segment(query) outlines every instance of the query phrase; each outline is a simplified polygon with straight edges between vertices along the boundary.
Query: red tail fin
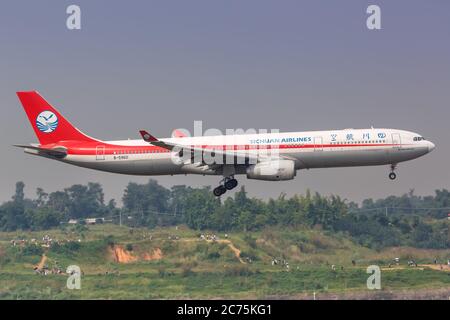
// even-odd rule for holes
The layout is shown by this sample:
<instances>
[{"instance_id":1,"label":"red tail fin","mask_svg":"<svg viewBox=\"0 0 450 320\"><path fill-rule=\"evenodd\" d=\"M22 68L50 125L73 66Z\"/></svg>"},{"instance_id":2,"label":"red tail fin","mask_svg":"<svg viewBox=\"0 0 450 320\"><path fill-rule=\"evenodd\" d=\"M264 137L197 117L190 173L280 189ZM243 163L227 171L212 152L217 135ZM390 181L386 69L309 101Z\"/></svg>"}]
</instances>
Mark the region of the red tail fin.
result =
<instances>
[{"instance_id":1,"label":"red tail fin","mask_svg":"<svg viewBox=\"0 0 450 320\"><path fill-rule=\"evenodd\" d=\"M55 143L62 141L72 140L83 141L96 141L96 140L84 134L75 127L68 121L54 108L46 101L40 95L37 91L33 91L29 92L16 92L21 102L36 135L41 145Z\"/></svg>"}]
</instances>

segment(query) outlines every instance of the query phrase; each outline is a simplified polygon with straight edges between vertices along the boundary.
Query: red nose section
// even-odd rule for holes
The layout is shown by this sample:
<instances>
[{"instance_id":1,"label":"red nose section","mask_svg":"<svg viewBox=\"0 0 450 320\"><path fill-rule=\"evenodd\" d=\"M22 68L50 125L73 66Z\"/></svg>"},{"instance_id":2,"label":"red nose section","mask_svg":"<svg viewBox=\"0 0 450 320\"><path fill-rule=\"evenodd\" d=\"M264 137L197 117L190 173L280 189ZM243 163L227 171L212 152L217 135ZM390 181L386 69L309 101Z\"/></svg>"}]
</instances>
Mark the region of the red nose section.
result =
<instances>
[{"instance_id":1,"label":"red nose section","mask_svg":"<svg viewBox=\"0 0 450 320\"><path fill-rule=\"evenodd\" d=\"M84 134L75 127L68 121L36 91L32 91L28 92L17 92L18 97L27 115L31 125L41 145L43 145L65 141L73 140L87 142L96 141L96 140Z\"/></svg>"}]
</instances>

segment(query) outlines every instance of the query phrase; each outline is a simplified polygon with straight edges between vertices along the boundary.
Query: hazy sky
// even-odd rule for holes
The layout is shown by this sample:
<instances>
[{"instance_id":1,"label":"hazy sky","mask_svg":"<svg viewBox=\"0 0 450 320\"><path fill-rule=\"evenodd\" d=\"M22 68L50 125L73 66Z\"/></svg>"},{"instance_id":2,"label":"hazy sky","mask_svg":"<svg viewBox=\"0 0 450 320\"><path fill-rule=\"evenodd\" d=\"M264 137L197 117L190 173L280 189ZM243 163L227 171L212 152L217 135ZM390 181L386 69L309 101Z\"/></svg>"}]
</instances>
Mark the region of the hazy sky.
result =
<instances>
[{"instance_id":1,"label":"hazy sky","mask_svg":"<svg viewBox=\"0 0 450 320\"><path fill-rule=\"evenodd\" d=\"M273 128L288 131L371 127L388 127L416 131L436 143L437 147L431 154L399 165L397 181L388 180L388 167L321 169L299 172L295 180L278 183L240 179L251 195L276 198L281 192L302 193L308 188L327 194L338 194L351 200L405 193L413 187L417 194L431 194L436 188L450 188L449 120L450 116L450 2L445 0L425 1L322 1L276 0L84 1L30 1L2 1L0 13L0 99L1 110L0 141L2 149L0 172L0 201L10 199L17 180L25 181L27 196L34 196L35 188L39 186L50 192L76 183L99 182L103 184L107 198L120 198L128 181L145 182L149 177L135 177L98 172L28 155L10 145L37 141L16 96L15 91L36 89L82 131L101 139L139 138L138 129L145 128L159 137L168 137L174 127L192 129L194 120L203 120L205 128ZM164 187L179 184L216 186L220 177L191 176L155 177ZM82 30L70 32L66 27L66 9L69 4L80 5L82 13ZM382 30L370 31L366 28L366 9L369 4L378 4L381 8Z\"/></svg>"}]
</instances>

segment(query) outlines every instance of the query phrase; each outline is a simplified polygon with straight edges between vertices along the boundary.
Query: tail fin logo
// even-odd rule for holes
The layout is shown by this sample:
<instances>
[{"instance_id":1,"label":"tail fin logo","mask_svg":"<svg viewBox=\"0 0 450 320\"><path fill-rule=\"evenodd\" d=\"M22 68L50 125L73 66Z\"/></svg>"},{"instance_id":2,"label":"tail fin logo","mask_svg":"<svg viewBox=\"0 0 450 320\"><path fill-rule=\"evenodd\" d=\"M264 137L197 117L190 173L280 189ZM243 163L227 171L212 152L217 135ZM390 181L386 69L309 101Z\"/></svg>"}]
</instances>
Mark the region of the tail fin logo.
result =
<instances>
[{"instance_id":1,"label":"tail fin logo","mask_svg":"<svg viewBox=\"0 0 450 320\"><path fill-rule=\"evenodd\" d=\"M57 115L50 111L43 111L37 116L36 121L36 125L37 127L41 132L48 133L55 131L58 125L58 120Z\"/></svg>"}]
</instances>

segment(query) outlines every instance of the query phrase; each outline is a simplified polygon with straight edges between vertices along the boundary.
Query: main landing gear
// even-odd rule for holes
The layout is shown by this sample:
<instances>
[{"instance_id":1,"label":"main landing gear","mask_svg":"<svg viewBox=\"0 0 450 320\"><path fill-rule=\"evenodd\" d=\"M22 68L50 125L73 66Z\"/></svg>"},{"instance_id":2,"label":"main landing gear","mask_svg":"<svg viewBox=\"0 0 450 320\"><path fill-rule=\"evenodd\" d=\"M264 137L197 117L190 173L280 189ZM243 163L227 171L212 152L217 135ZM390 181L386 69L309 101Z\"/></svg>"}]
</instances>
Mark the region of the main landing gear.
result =
<instances>
[{"instance_id":1,"label":"main landing gear","mask_svg":"<svg viewBox=\"0 0 450 320\"><path fill-rule=\"evenodd\" d=\"M396 178L396 173L394 172L396 167L396 164L391 164L391 172L389 173L389 177L391 180L395 180Z\"/></svg>"},{"instance_id":2,"label":"main landing gear","mask_svg":"<svg viewBox=\"0 0 450 320\"><path fill-rule=\"evenodd\" d=\"M235 178L234 180L234 176L230 176L232 177L227 177L223 180L221 181L221 185L220 185L213 190L213 194L218 197L224 194L227 190L231 190L235 188L238 184L238 182Z\"/></svg>"}]
</instances>

